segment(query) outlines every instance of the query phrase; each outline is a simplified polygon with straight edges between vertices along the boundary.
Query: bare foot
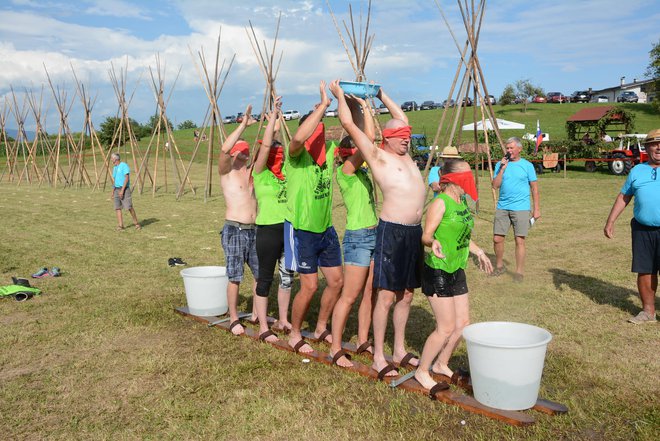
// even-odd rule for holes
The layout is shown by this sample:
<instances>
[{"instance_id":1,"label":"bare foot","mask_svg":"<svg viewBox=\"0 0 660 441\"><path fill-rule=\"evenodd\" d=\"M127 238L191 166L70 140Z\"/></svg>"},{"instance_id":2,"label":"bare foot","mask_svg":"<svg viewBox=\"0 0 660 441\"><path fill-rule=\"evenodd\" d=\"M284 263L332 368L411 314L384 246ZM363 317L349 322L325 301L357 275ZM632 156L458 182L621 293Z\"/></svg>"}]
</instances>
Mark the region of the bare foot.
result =
<instances>
[{"instance_id":1,"label":"bare foot","mask_svg":"<svg viewBox=\"0 0 660 441\"><path fill-rule=\"evenodd\" d=\"M374 360L374 362L371 367L374 370L379 373L380 372L388 366L388 365L387 361L383 359L382 361L378 361ZM398 372L396 370L392 370L384 374L385 377L391 377L398 376Z\"/></svg>"},{"instance_id":2,"label":"bare foot","mask_svg":"<svg viewBox=\"0 0 660 441\"><path fill-rule=\"evenodd\" d=\"M348 368L353 367L353 363L344 355L341 356L341 357L336 360L335 364L341 367ZM335 354L340 351L338 351L333 353L331 351L330 355L334 358Z\"/></svg>"},{"instance_id":3,"label":"bare foot","mask_svg":"<svg viewBox=\"0 0 660 441\"><path fill-rule=\"evenodd\" d=\"M308 354L314 352L314 349L308 344L300 337L290 337L288 341L289 346L294 349L294 351L299 353ZM299 343L302 342L302 344Z\"/></svg>"},{"instance_id":4,"label":"bare foot","mask_svg":"<svg viewBox=\"0 0 660 441\"><path fill-rule=\"evenodd\" d=\"M327 343L332 344L332 337L330 332L326 329L323 330L319 332L317 329L314 333L314 336L316 340L320 341L324 341Z\"/></svg>"},{"instance_id":5,"label":"bare foot","mask_svg":"<svg viewBox=\"0 0 660 441\"><path fill-rule=\"evenodd\" d=\"M421 370L416 370L415 373L415 378L425 389L429 390L438 383L432 379L428 372L424 372Z\"/></svg>"},{"instance_id":6,"label":"bare foot","mask_svg":"<svg viewBox=\"0 0 660 441\"><path fill-rule=\"evenodd\" d=\"M452 378L453 372L447 365L439 363L436 363L432 366L431 371L432 373L437 375L441 375L445 376L449 378Z\"/></svg>"},{"instance_id":7,"label":"bare foot","mask_svg":"<svg viewBox=\"0 0 660 441\"><path fill-rule=\"evenodd\" d=\"M405 360L407 362L401 367L405 367L409 365L415 367L419 366L419 360L417 357L413 357L411 353L402 353L395 351L393 354L393 361L396 363L400 363Z\"/></svg>"}]
</instances>

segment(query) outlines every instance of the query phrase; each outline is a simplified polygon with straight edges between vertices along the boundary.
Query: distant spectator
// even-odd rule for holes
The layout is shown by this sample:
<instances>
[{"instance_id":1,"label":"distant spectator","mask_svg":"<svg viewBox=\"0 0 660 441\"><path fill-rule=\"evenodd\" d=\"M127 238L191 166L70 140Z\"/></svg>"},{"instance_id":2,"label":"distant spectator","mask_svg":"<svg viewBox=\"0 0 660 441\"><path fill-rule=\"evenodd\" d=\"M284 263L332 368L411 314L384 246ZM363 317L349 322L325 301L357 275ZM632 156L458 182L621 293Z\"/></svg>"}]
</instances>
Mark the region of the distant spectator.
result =
<instances>
[{"instance_id":1,"label":"distant spectator","mask_svg":"<svg viewBox=\"0 0 660 441\"><path fill-rule=\"evenodd\" d=\"M196 143L199 139L199 132L200 131L196 130L194 132L194 140Z\"/></svg>"},{"instance_id":2,"label":"distant spectator","mask_svg":"<svg viewBox=\"0 0 660 441\"><path fill-rule=\"evenodd\" d=\"M607 132L602 132L601 136L601 140L604 142L608 142L608 143L613 141L611 136L606 133Z\"/></svg>"},{"instance_id":3,"label":"distant spectator","mask_svg":"<svg viewBox=\"0 0 660 441\"><path fill-rule=\"evenodd\" d=\"M594 144L593 138L592 140L590 136L590 135L587 131L582 138L582 142L587 145L591 145Z\"/></svg>"}]
</instances>

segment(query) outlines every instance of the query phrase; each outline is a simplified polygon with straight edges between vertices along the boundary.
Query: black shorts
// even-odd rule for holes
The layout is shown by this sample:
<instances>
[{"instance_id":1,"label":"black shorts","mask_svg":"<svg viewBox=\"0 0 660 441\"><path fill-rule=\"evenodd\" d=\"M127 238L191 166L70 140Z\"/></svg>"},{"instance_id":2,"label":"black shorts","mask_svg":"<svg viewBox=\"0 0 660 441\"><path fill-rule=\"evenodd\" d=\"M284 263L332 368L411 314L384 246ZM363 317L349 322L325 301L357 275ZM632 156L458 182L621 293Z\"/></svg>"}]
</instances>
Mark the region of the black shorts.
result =
<instances>
[{"instance_id":1,"label":"black shorts","mask_svg":"<svg viewBox=\"0 0 660 441\"><path fill-rule=\"evenodd\" d=\"M432 268L426 264L424 264L422 280L422 291L426 296L451 297L462 295L468 293L468 288L464 269L459 269L453 273L448 273L441 269L436 269Z\"/></svg>"},{"instance_id":2,"label":"black shorts","mask_svg":"<svg viewBox=\"0 0 660 441\"><path fill-rule=\"evenodd\" d=\"M652 227L641 224L633 218L631 221L632 245L632 272L644 274L658 274L660 270L660 227Z\"/></svg>"},{"instance_id":3,"label":"black shorts","mask_svg":"<svg viewBox=\"0 0 660 441\"><path fill-rule=\"evenodd\" d=\"M413 289L421 286L421 268L423 261L423 250L421 242L422 230L421 225L405 225L379 220L376 232L376 246L373 257L374 263L373 286L374 290L380 288L393 291L402 291L408 288Z\"/></svg>"}]
</instances>

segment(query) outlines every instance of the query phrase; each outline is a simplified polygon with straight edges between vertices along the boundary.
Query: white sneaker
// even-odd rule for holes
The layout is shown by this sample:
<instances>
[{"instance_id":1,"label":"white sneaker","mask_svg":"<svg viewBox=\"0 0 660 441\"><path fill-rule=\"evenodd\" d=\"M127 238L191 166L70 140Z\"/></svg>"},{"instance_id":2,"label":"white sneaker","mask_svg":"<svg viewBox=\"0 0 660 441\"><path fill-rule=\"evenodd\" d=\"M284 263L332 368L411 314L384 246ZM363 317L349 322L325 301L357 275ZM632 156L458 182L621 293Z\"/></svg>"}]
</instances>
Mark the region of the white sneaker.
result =
<instances>
[{"instance_id":1,"label":"white sneaker","mask_svg":"<svg viewBox=\"0 0 660 441\"><path fill-rule=\"evenodd\" d=\"M653 315L647 313L646 311L642 310L636 316L629 319L628 318L628 322L635 324L653 323L657 322L657 320L655 314Z\"/></svg>"}]
</instances>

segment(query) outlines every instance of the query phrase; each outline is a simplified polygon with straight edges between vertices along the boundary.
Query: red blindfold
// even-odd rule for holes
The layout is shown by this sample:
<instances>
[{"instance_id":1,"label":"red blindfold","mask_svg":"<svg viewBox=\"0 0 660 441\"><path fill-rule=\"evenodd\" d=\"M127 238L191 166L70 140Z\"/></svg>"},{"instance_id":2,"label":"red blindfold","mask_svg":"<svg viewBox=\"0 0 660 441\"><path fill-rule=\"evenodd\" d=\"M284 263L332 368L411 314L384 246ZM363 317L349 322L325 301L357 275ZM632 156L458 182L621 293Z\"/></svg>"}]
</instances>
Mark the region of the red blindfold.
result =
<instances>
[{"instance_id":1,"label":"red blindfold","mask_svg":"<svg viewBox=\"0 0 660 441\"><path fill-rule=\"evenodd\" d=\"M384 145L385 138L398 138L407 139L411 137L412 131L412 126L402 126L404 127L392 128L387 128L382 130L383 140L381 144L381 149Z\"/></svg>"},{"instance_id":2,"label":"red blindfold","mask_svg":"<svg viewBox=\"0 0 660 441\"><path fill-rule=\"evenodd\" d=\"M267 163L267 168L280 180L284 180L285 178L282 172L283 163L284 159L284 153L282 145L275 145L270 148L269 155Z\"/></svg>"},{"instance_id":3,"label":"red blindfold","mask_svg":"<svg viewBox=\"0 0 660 441\"><path fill-rule=\"evenodd\" d=\"M451 183L460 186L464 190L466 194L470 195L474 201L477 201L478 195L473 174L469 171L453 173L442 174L440 178L440 183Z\"/></svg>"},{"instance_id":4,"label":"red blindfold","mask_svg":"<svg viewBox=\"0 0 660 441\"><path fill-rule=\"evenodd\" d=\"M323 123L319 123L316 128L312 135L305 142L305 146L307 150L317 164L321 167L326 161L326 155L325 132Z\"/></svg>"},{"instance_id":5,"label":"red blindfold","mask_svg":"<svg viewBox=\"0 0 660 441\"><path fill-rule=\"evenodd\" d=\"M236 142L235 144L230 151L230 155L234 155L236 153L241 153L247 156L249 156L249 144L245 141L239 140L241 141Z\"/></svg>"}]
</instances>

